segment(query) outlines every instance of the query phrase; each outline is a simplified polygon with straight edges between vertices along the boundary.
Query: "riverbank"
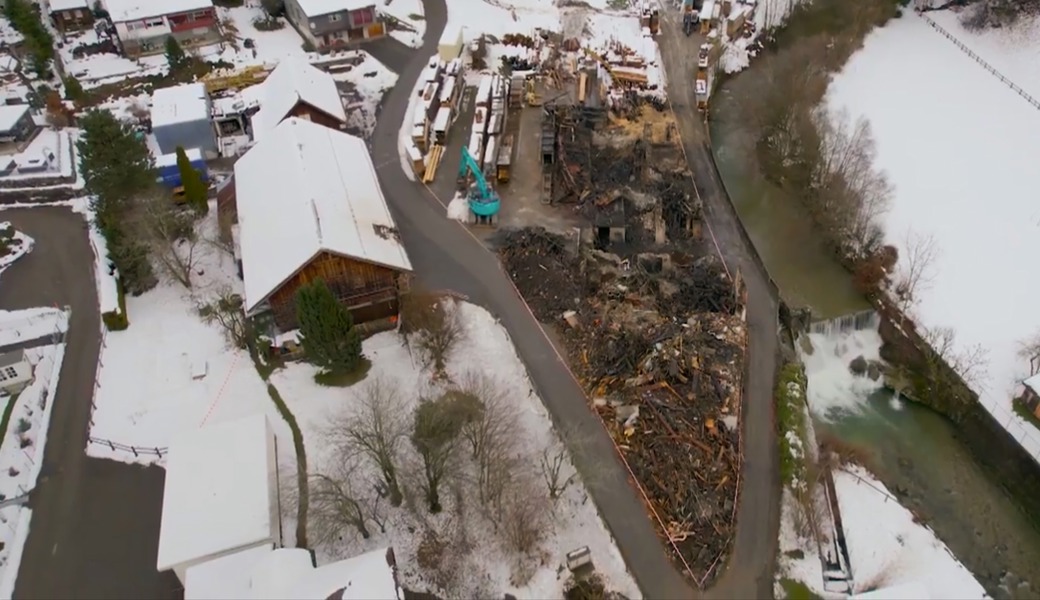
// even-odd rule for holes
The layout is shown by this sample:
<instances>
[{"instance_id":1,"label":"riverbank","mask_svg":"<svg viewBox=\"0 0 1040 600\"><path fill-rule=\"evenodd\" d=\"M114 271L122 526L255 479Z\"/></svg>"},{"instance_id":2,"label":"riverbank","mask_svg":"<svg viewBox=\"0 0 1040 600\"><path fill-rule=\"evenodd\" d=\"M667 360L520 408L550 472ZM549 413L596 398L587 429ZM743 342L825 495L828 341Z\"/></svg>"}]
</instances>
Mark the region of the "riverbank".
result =
<instances>
[{"instance_id":1,"label":"riverbank","mask_svg":"<svg viewBox=\"0 0 1040 600\"><path fill-rule=\"evenodd\" d=\"M1014 571L1013 579L1035 579L1032 566L1040 560L1040 537L1023 507L1035 496L1028 483L1040 480L1010 443L1015 443L1000 426L966 403L963 418L940 418L921 407L903 405L884 394L862 403L864 410L847 412L824 428L844 438L868 445L879 466L878 478L919 514L929 515L937 534L973 572L979 573L987 590L994 595L1006 587L1004 570ZM808 208L797 192L796 177L766 176L757 146L761 117L746 112L747 98L764 96L770 56L764 56L747 71L728 79L714 97L710 124L715 162L733 203L770 274L789 306L809 306L817 317L833 317L870 307L845 264L837 258L833 242L821 238ZM799 40L826 34L829 28L849 22L825 11L807 17L801 8L784 31L778 32L772 53L785 52ZM827 50L827 64L840 68L862 42L862 36ZM936 411L950 411L951 397L939 395L930 387L914 394ZM885 334L892 347L917 347L905 335L902 343L890 330ZM822 0L811 6L839 10L832 2ZM952 455L962 462L959 471L950 463ZM827 88L814 90L818 101ZM891 7L892 3L878 0L878 4ZM863 36L874 27L863 28Z\"/></svg>"}]
</instances>

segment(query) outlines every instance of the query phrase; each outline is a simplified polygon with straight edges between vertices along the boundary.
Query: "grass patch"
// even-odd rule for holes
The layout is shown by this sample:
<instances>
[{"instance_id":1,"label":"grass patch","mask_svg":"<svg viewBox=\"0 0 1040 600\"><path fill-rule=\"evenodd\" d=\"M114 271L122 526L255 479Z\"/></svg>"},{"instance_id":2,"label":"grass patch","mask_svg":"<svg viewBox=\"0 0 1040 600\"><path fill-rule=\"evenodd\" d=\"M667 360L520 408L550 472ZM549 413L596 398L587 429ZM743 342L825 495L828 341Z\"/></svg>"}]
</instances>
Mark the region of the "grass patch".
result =
<instances>
[{"instance_id":1,"label":"grass patch","mask_svg":"<svg viewBox=\"0 0 1040 600\"><path fill-rule=\"evenodd\" d=\"M333 387L349 387L364 380L367 376L371 368L372 364L370 360L362 356L359 365L357 369L348 373L341 373L319 372L314 377L315 382L322 386Z\"/></svg>"},{"instance_id":2,"label":"grass patch","mask_svg":"<svg viewBox=\"0 0 1040 600\"><path fill-rule=\"evenodd\" d=\"M781 369L776 389L778 434L780 446L780 470L783 484L790 486L797 481L806 482L806 453L809 449L807 417L805 407L805 399L807 380L803 366L796 362L789 362ZM794 439L787 433L794 432Z\"/></svg>"},{"instance_id":3,"label":"grass patch","mask_svg":"<svg viewBox=\"0 0 1040 600\"><path fill-rule=\"evenodd\" d=\"M795 580L787 578L781 578L779 582L785 596L789 600L820 600L821 597L814 593L805 583Z\"/></svg>"},{"instance_id":4,"label":"grass patch","mask_svg":"<svg viewBox=\"0 0 1040 600\"><path fill-rule=\"evenodd\" d=\"M1014 399L1012 404L1015 413L1020 417L1028 422L1036 428L1040 430L1040 420L1025 404L1025 403L1018 399Z\"/></svg>"},{"instance_id":5,"label":"grass patch","mask_svg":"<svg viewBox=\"0 0 1040 600\"><path fill-rule=\"evenodd\" d=\"M9 424L13 411L14 406L15 406L20 395L20 393L16 393L11 395L8 403L3 412L2 417L0 420L0 446L2 446L2 442L7 436L7 432Z\"/></svg>"},{"instance_id":6,"label":"grass patch","mask_svg":"<svg viewBox=\"0 0 1040 600\"><path fill-rule=\"evenodd\" d=\"M410 13L408 16L409 19L415 21L424 21L425 19L424 15L422 15L415 13Z\"/></svg>"}]
</instances>

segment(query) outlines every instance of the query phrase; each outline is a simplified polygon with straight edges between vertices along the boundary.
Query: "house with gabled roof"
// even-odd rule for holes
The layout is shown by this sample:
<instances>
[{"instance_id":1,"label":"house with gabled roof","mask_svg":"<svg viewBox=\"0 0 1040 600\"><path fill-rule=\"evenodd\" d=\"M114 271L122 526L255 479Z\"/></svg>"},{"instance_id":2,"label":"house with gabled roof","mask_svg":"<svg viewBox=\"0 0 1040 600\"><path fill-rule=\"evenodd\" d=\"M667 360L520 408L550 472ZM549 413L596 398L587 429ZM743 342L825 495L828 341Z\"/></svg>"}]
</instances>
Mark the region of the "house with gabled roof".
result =
<instances>
[{"instance_id":1,"label":"house with gabled roof","mask_svg":"<svg viewBox=\"0 0 1040 600\"><path fill-rule=\"evenodd\" d=\"M345 129L347 122L346 113L334 79L330 74L315 67L300 58L292 57L283 59L264 82L260 100L260 110L251 119L254 138L258 140L265 134L287 118L294 117L308 120L333 129Z\"/></svg>"},{"instance_id":2,"label":"house with gabled roof","mask_svg":"<svg viewBox=\"0 0 1040 600\"><path fill-rule=\"evenodd\" d=\"M338 300L350 310L356 323L395 322L401 294L406 292L412 266L400 239L363 139L293 115L274 127L234 165L234 204L238 222L235 238L243 278L245 311L251 316L269 315L279 332L297 329L295 294L301 286L319 278L324 280Z\"/></svg>"}]
</instances>

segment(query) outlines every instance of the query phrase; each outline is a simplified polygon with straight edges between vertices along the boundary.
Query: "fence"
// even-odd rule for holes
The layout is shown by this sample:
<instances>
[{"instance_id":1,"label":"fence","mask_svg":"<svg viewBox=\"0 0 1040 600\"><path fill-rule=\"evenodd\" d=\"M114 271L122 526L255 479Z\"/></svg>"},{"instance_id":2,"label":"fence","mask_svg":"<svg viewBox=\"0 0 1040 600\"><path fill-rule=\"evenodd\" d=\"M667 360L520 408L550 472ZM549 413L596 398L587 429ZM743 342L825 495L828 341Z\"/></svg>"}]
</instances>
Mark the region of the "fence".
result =
<instances>
[{"instance_id":1,"label":"fence","mask_svg":"<svg viewBox=\"0 0 1040 600\"><path fill-rule=\"evenodd\" d=\"M89 443L107 447L113 451L119 451L132 453L134 457L147 456L156 456L160 458L164 457L168 452L168 447L140 447L118 443L110 440L100 438L90 437L88 439Z\"/></svg>"},{"instance_id":2,"label":"fence","mask_svg":"<svg viewBox=\"0 0 1040 600\"><path fill-rule=\"evenodd\" d=\"M1009 86L1014 91L1037 109L1040 109L1040 102L998 71L998 70L976 54L964 44L929 17L921 13L918 14L934 29L952 42L965 53L1002 82Z\"/></svg>"}]
</instances>

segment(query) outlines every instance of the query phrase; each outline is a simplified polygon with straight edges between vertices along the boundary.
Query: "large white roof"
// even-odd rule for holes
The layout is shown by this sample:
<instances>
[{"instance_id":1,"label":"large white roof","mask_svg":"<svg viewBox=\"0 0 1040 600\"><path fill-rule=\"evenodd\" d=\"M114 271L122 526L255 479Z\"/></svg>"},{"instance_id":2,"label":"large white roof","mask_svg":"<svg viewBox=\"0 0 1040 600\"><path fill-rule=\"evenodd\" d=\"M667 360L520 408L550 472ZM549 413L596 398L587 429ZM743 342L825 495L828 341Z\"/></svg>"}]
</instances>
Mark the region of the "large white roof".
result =
<instances>
[{"instance_id":1,"label":"large white roof","mask_svg":"<svg viewBox=\"0 0 1040 600\"><path fill-rule=\"evenodd\" d=\"M278 125L301 100L345 123L347 118L334 78L330 74L315 67L298 57L287 57L281 61L262 84L261 109L252 119L255 133L259 134L258 139L265 133Z\"/></svg>"},{"instance_id":2,"label":"large white roof","mask_svg":"<svg viewBox=\"0 0 1040 600\"><path fill-rule=\"evenodd\" d=\"M276 491L274 438L265 415L259 414L202 428L183 435L170 445L167 463L157 562L158 571L163 571L224 552L277 540L278 523L274 521Z\"/></svg>"},{"instance_id":3,"label":"large white roof","mask_svg":"<svg viewBox=\"0 0 1040 600\"><path fill-rule=\"evenodd\" d=\"M1028 378L1023 381L1023 384L1031 389L1035 393L1040 394L1040 374L1037 374Z\"/></svg>"},{"instance_id":4,"label":"large white roof","mask_svg":"<svg viewBox=\"0 0 1040 600\"><path fill-rule=\"evenodd\" d=\"M314 568L309 551L293 548L274 549L270 544L223 557L187 569L184 600L308 600L326 598L343 589L342 600L395 600L400 597L393 570L386 560L387 548L376 550L356 557Z\"/></svg>"},{"instance_id":5,"label":"large white roof","mask_svg":"<svg viewBox=\"0 0 1040 600\"><path fill-rule=\"evenodd\" d=\"M307 17L313 17L348 10L355 10L370 6L374 6L374 0L297 0L298 5Z\"/></svg>"},{"instance_id":6,"label":"large white roof","mask_svg":"<svg viewBox=\"0 0 1040 600\"><path fill-rule=\"evenodd\" d=\"M29 105L23 104L15 105L0 105L0 131L5 132L10 131L15 125L29 109Z\"/></svg>"},{"instance_id":7,"label":"large white roof","mask_svg":"<svg viewBox=\"0 0 1040 600\"><path fill-rule=\"evenodd\" d=\"M109 13L110 17L113 22L131 21L153 17L203 9L213 7L212 0L103 0L105 8Z\"/></svg>"},{"instance_id":8,"label":"large white roof","mask_svg":"<svg viewBox=\"0 0 1040 600\"><path fill-rule=\"evenodd\" d=\"M48 9L51 11L58 11L78 9L89 9L90 5L89 0L48 0Z\"/></svg>"},{"instance_id":9,"label":"large white roof","mask_svg":"<svg viewBox=\"0 0 1040 600\"><path fill-rule=\"evenodd\" d=\"M251 311L301 268L323 251L401 270L411 270L411 263L399 239L364 141L357 137L294 117L284 121L270 132L235 164L236 200L240 231L241 255L243 266L246 310Z\"/></svg>"},{"instance_id":10,"label":"large white roof","mask_svg":"<svg viewBox=\"0 0 1040 600\"><path fill-rule=\"evenodd\" d=\"M155 89L152 96L151 118L153 127L161 127L167 125L204 120L208 121L210 117L206 89L202 82Z\"/></svg>"}]
</instances>

